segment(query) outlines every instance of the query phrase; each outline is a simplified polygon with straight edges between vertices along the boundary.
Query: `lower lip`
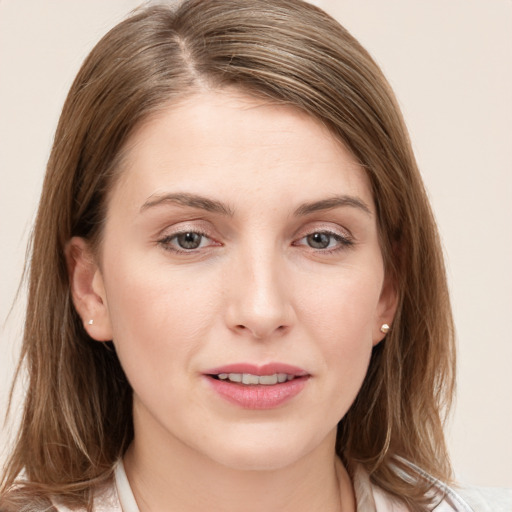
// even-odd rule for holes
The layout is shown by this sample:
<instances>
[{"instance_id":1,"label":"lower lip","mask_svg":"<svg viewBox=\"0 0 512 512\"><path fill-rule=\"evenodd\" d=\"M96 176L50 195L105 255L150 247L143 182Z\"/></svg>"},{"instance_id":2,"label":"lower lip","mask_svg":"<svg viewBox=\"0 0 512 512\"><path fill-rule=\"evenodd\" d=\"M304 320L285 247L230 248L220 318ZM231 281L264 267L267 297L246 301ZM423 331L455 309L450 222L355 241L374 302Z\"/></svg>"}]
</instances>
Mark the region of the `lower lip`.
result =
<instances>
[{"instance_id":1,"label":"lower lip","mask_svg":"<svg viewBox=\"0 0 512 512\"><path fill-rule=\"evenodd\" d=\"M270 409L278 407L284 404L299 394L305 387L308 377L298 377L283 383L272 385L246 385L235 383L229 381L216 379L206 376L211 386L221 397L234 404L246 409Z\"/></svg>"}]
</instances>

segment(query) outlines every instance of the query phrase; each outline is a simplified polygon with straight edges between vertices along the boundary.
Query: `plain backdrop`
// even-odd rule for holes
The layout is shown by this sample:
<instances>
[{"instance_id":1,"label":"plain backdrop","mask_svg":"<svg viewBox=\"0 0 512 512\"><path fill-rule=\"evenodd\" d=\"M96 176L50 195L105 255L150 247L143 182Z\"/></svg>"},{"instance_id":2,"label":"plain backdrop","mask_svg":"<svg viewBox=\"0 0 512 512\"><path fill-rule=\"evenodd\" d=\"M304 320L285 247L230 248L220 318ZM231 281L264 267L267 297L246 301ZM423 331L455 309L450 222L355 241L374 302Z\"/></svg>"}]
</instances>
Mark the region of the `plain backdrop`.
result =
<instances>
[{"instance_id":1,"label":"plain backdrop","mask_svg":"<svg viewBox=\"0 0 512 512\"><path fill-rule=\"evenodd\" d=\"M447 432L456 475L465 483L486 486L512 486L512 84L512 0L322 0L314 2L332 14L361 41L382 67L396 93L405 116L422 173L436 213L445 250L458 337L458 396ZM65 95L84 57L101 36L140 2L136 0L0 0L0 333L0 414L4 411L18 350L22 327L23 292L8 317L20 281L28 236L31 228L54 131ZM9 447L7 427L0 436L0 462ZM13 409L19 412L19 395Z\"/></svg>"}]
</instances>

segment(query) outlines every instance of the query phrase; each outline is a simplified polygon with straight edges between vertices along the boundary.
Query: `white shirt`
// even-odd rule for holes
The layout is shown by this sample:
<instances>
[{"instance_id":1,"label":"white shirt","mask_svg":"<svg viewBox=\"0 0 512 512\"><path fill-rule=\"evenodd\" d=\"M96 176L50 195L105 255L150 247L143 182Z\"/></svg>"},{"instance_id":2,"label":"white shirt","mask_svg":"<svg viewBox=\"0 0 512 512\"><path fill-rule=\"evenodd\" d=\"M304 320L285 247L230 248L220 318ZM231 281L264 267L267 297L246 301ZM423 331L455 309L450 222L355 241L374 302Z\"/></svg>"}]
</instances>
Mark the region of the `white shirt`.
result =
<instances>
[{"instance_id":1,"label":"white shirt","mask_svg":"<svg viewBox=\"0 0 512 512\"><path fill-rule=\"evenodd\" d=\"M93 512L140 512L125 472L122 460L115 466L114 481L104 485L95 491ZM369 477L362 467L356 467L353 482L358 512L409 512L408 508L381 489L371 483ZM433 489L443 497L433 510L433 512L480 512L480 508L476 510L470 507L462 497L452 489L419 469L414 468L433 483ZM85 512L85 509L71 509L61 504L56 499L52 502L58 512Z\"/></svg>"}]
</instances>

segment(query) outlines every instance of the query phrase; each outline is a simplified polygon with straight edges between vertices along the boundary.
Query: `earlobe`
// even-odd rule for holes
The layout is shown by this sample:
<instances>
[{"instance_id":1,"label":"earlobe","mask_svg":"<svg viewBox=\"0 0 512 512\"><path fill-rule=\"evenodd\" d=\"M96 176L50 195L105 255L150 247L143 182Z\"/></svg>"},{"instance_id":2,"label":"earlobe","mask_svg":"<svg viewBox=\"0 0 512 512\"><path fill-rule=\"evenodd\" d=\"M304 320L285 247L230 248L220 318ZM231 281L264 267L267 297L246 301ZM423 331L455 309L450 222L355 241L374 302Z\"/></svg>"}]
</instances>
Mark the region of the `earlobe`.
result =
<instances>
[{"instance_id":1,"label":"earlobe","mask_svg":"<svg viewBox=\"0 0 512 512\"><path fill-rule=\"evenodd\" d=\"M373 344L374 346L381 342L393 328L392 322L393 322L398 304L398 292L395 279L390 277L386 277L384 282L379 300L376 318L373 330Z\"/></svg>"},{"instance_id":2,"label":"earlobe","mask_svg":"<svg viewBox=\"0 0 512 512\"><path fill-rule=\"evenodd\" d=\"M111 341L112 333L105 288L102 275L99 267L87 241L80 237L73 237L67 244L65 253L72 298L75 308L82 320L85 329L90 337L98 341Z\"/></svg>"}]
</instances>

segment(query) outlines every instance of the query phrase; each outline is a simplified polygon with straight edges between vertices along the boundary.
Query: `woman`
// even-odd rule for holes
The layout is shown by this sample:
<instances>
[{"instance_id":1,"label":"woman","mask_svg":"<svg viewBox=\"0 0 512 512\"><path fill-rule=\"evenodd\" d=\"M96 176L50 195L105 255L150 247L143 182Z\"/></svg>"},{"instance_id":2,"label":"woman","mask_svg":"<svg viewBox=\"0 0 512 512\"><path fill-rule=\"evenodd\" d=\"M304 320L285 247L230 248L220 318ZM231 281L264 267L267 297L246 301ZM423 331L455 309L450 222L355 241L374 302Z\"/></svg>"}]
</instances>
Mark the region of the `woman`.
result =
<instances>
[{"instance_id":1,"label":"woman","mask_svg":"<svg viewBox=\"0 0 512 512\"><path fill-rule=\"evenodd\" d=\"M21 429L3 481L1 509L168 510L431 510L469 510L443 482L450 482L450 472L441 423L453 389L453 330L443 263L437 233L396 101L381 72L362 47L343 28L316 7L294 0L267 1L195 0L174 8L159 6L142 9L108 33L87 58L72 87L62 113L49 163L34 234L23 355L30 378Z\"/></svg>"}]
</instances>

